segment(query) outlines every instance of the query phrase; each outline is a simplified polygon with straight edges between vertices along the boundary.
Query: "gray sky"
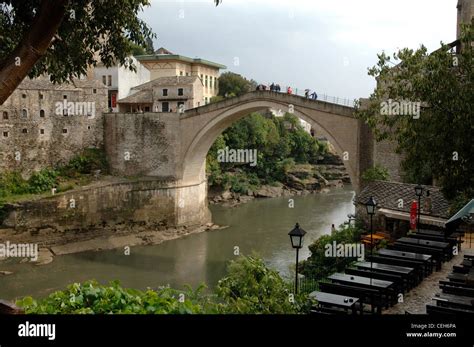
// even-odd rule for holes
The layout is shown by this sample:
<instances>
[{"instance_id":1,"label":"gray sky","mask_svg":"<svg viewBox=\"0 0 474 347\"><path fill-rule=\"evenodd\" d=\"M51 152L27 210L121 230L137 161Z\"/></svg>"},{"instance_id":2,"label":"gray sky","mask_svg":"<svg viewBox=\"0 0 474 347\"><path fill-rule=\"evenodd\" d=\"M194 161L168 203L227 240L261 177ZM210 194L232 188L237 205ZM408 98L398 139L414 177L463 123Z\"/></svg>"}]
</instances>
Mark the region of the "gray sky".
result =
<instances>
[{"instance_id":1,"label":"gray sky","mask_svg":"<svg viewBox=\"0 0 474 347\"><path fill-rule=\"evenodd\" d=\"M367 69L377 62L376 54L384 50L390 54L399 48L416 48L423 43L431 51L439 47L440 40L446 43L456 40L456 0L245 0L224 0L220 6L215 7L212 0L151 0L151 7L146 8L142 16L159 36L155 40L155 49L163 46L174 53L211 60L226 65L227 69L263 83L279 82L282 86L290 85L299 89L309 88L321 94L351 98L367 97L375 86L373 79L367 75Z\"/></svg>"}]
</instances>

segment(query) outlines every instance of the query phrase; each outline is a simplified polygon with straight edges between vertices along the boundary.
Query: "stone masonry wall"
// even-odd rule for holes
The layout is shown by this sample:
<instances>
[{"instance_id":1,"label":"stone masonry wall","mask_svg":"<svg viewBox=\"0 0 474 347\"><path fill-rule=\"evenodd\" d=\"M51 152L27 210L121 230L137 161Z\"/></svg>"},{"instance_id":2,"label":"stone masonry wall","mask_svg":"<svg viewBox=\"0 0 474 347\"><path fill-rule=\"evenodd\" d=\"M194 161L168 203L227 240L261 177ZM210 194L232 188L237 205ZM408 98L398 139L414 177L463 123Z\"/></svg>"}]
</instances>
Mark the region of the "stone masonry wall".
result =
<instances>
[{"instance_id":1,"label":"stone masonry wall","mask_svg":"<svg viewBox=\"0 0 474 347\"><path fill-rule=\"evenodd\" d=\"M98 81L77 80L75 85L54 85L45 79L27 80L23 81L20 85L0 108L0 171L19 171L26 177L30 176L32 172L61 163L65 163L84 148L103 146L103 111L107 110L107 88ZM76 108L83 114L57 114L58 108L58 102L64 106L64 102L70 102L74 105L86 102L91 107L82 109Z\"/></svg>"}]
</instances>

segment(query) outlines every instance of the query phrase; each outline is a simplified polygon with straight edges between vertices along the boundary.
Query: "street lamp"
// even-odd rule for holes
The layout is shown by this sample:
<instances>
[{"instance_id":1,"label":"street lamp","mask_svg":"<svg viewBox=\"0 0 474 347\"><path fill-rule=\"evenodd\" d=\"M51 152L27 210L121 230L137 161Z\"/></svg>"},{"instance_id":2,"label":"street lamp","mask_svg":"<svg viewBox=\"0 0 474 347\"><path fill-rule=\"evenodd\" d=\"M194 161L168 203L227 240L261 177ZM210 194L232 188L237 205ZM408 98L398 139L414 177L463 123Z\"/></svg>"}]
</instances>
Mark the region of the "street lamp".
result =
<instances>
[{"instance_id":1,"label":"street lamp","mask_svg":"<svg viewBox=\"0 0 474 347\"><path fill-rule=\"evenodd\" d=\"M421 209L421 197L423 194L423 188L419 183L415 188L415 193L418 198L417 224L417 232L419 232L420 219Z\"/></svg>"},{"instance_id":2,"label":"street lamp","mask_svg":"<svg viewBox=\"0 0 474 347\"><path fill-rule=\"evenodd\" d=\"M372 274L373 262L373 247L374 249L373 242L373 216L375 213L377 204L375 200L371 195L366 205L367 214L370 216L370 224L371 244L371 272ZM371 282L372 284L372 280L371 278Z\"/></svg>"},{"instance_id":3,"label":"street lamp","mask_svg":"<svg viewBox=\"0 0 474 347\"><path fill-rule=\"evenodd\" d=\"M307 232L300 228L298 223L297 222L295 226L288 234L290 237L291 243L293 248L296 249L296 259L295 280L295 294L297 294L298 290L298 263L299 249L302 248L303 240L303 238L306 233Z\"/></svg>"}]
</instances>

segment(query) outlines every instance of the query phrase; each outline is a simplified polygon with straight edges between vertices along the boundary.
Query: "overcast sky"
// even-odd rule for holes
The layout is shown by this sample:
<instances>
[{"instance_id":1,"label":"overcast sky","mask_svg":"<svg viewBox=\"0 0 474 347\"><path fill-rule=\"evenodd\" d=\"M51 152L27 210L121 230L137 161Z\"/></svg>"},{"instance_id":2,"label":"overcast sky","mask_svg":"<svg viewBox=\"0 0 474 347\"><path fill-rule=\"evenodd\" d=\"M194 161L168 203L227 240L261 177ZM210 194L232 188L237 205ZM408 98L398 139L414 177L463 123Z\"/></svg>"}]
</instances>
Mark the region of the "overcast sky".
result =
<instances>
[{"instance_id":1,"label":"overcast sky","mask_svg":"<svg viewBox=\"0 0 474 347\"><path fill-rule=\"evenodd\" d=\"M235 72L263 83L279 82L282 86L290 85L294 88L309 88L321 94L351 98L367 97L375 86L373 79L367 75L367 69L377 62L376 54L382 51L392 53L399 48L417 48L422 43L431 51L439 47L440 40L446 43L456 40L456 0L250 0L224 0L220 6L215 7L212 0L153 0L151 7L146 8L142 16L158 36L154 41L155 48L164 47L177 54L206 59L227 65L229 71Z\"/></svg>"}]
</instances>

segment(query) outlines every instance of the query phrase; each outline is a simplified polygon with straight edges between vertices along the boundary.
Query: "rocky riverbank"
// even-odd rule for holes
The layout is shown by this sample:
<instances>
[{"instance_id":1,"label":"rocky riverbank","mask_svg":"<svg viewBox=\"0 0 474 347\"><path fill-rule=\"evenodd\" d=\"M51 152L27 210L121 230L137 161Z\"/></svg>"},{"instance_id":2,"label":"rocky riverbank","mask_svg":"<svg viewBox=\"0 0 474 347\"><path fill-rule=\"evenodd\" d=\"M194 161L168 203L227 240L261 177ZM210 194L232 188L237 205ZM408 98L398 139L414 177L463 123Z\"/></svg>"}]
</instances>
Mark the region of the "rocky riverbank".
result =
<instances>
[{"instance_id":1,"label":"rocky riverbank","mask_svg":"<svg viewBox=\"0 0 474 347\"><path fill-rule=\"evenodd\" d=\"M225 206L231 207L248 202L256 198L271 198L285 196L295 196L319 193L327 193L332 188L338 188L342 187L346 184L350 184L350 178L345 169L344 164L336 159L328 159L327 163L321 163L316 165L306 164L297 165L292 169L288 171L285 182L277 182L272 185L263 185L253 190L249 190L245 193L239 193L228 190L210 189L208 193L208 199L210 204L221 204Z\"/></svg>"},{"instance_id":2,"label":"rocky riverbank","mask_svg":"<svg viewBox=\"0 0 474 347\"><path fill-rule=\"evenodd\" d=\"M192 234L223 229L227 228L227 226L220 226L209 222L208 224L191 228L184 227L176 228L171 228L159 227L155 229L146 227L140 228L117 227L113 228L111 227L98 230L92 230L86 233L79 234L69 233L63 234L61 238L54 234L38 236L27 233L20 233L7 229L0 229L0 243L8 237L9 244L39 244L38 257L34 262L28 258L15 258L13 261L21 263L29 263L37 265L46 265L52 262L55 256L63 255L88 251L98 251L116 249L130 249L135 246L152 245L179 238ZM0 276L12 275L11 271L2 270L2 263L7 259L0 257Z\"/></svg>"}]
</instances>

